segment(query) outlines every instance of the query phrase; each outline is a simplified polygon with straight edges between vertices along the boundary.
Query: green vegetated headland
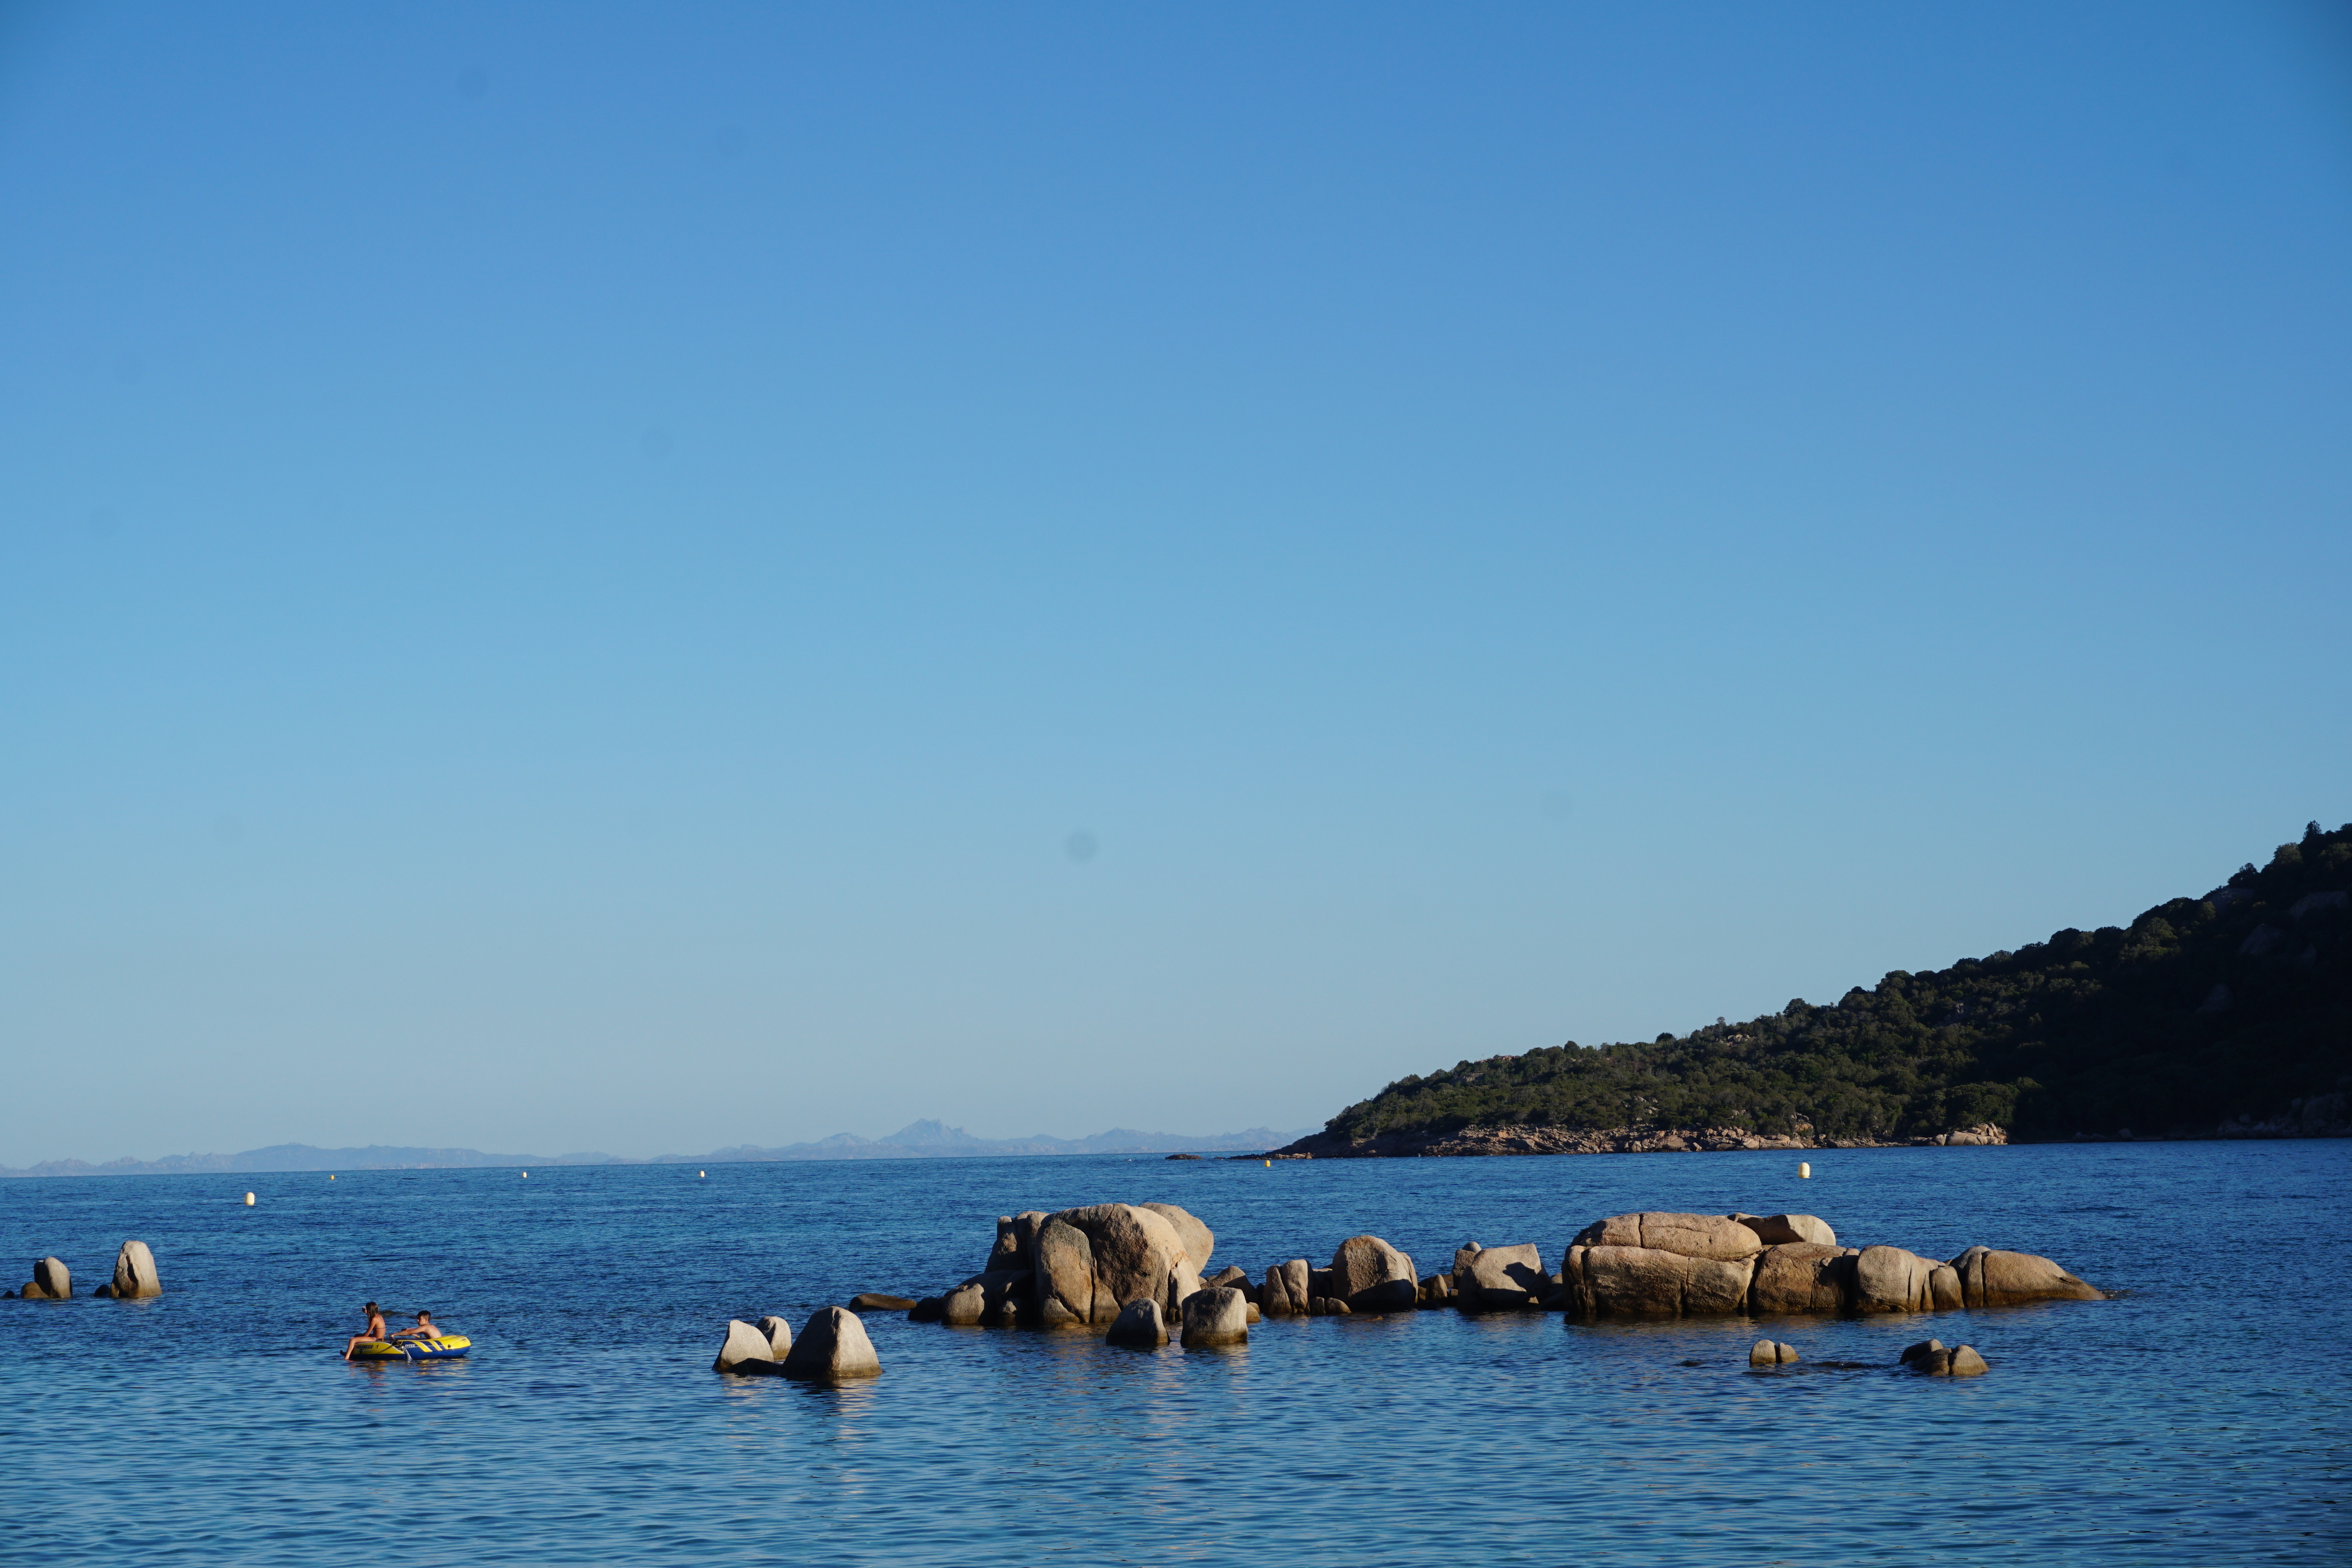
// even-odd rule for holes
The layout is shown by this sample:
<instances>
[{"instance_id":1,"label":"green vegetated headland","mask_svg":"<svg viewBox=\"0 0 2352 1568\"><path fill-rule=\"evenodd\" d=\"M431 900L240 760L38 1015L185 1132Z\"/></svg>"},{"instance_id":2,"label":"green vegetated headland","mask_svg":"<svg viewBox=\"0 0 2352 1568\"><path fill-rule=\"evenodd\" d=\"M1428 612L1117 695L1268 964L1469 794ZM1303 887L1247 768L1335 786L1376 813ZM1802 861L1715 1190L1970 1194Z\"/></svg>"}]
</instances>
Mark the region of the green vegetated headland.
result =
<instances>
[{"instance_id":1,"label":"green vegetated headland","mask_svg":"<svg viewBox=\"0 0 2352 1568\"><path fill-rule=\"evenodd\" d=\"M2259 869L2250 863L2209 894L2165 902L2124 926L2058 930L2046 940L1929 972L1895 971L1826 1007L1794 999L1777 1013L1638 1043L1548 1048L1405 1078L1341 1112L1311 1144L1486 1127L1734 1127L1810 1141L1892 1141L1993 1123L2021 1141L2118 1134L2213 1136L2219 1132L2341 1131L2352 1071L2352 824L2326 833L2315 823Z\"/></svg>"}]
</instances>

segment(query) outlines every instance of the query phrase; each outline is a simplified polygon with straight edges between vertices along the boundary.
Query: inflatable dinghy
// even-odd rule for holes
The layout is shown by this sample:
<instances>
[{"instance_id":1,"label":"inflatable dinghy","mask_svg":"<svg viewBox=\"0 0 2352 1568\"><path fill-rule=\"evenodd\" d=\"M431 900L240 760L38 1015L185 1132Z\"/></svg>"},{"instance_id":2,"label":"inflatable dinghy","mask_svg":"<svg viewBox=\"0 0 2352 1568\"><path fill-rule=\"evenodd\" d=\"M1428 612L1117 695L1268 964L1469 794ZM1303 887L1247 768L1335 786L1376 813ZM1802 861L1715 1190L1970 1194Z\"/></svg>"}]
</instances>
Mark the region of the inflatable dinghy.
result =
<instances>
[{"instance_id":1,"label":"inflatable dinghy","mask_svg":"<svg viewBox=\"0 0 2352 1568\"><path fill-rule=\"evenodd\" d=\"M464 1357L470 1347L470 1339L461 1335L448 1335L436 1338L390 1341L372 1341L361 1343L351 1351L352 1360L418 1360Z\"/></svg>"}]
</instances>

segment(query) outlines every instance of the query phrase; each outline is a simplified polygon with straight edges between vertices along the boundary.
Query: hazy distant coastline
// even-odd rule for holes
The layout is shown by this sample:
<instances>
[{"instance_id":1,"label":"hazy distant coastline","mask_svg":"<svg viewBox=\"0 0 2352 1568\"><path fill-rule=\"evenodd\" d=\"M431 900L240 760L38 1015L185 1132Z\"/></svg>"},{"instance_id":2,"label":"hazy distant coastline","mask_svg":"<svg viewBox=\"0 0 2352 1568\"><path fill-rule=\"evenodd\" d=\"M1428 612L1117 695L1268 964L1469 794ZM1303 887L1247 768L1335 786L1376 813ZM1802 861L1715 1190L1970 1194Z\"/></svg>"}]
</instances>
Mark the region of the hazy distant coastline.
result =
<instances>
[{"instance_id":1,"label":"hazy distant coastline","mask_svg":"<svg viewBox=\"0 0 2352 1568\"><path fill-rule=\"evenodd\" d=\"M697 1155L667 1155L638 1160L593 1152L553 1155L498 1154L468 1149L377 1145L329 1149L297 1144L278 1145L233 1155L191 1154L144 1161L125 1157L100 1164L75 1159L44 1161L24 1169L0 1166L0 1178L136 1175L582 1166L1088 1155L1247 1152L1277 1147L1312 1131L1256 1128L1231 1134L1192 1135L1118 1129L1074 1140L1041 1134L1015 1139L983 1139L935 1120L919 1120L877 1141L846 1134L772 1148L743 1145Z\"/></svg>"}]
</instances>

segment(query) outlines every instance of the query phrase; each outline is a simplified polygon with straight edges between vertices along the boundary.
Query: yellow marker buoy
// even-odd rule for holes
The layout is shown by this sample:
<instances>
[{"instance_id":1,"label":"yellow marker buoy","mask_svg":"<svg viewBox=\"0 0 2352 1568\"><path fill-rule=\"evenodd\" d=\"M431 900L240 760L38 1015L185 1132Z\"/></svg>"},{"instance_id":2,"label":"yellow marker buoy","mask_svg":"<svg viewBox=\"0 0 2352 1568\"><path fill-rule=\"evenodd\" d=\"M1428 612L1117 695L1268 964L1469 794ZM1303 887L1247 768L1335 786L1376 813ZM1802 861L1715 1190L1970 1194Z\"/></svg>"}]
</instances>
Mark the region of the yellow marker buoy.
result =
<instances>
[{"instance_id":1,"label":"yellow marker buoy","mask_svg":"<svg viewBox=\"0 0 2352 1568\"><path fill-rule=\"evenodd\" d=\"M331 1182L337 1178L334 1175L331 1174L329 1178Z\"/></svg>"},{"instance_id":2,"label":"yellow marker buoy","mask_svg":"<svg viewBox=\"0 0 2352 1568\"><path fill-rule=\"evenodd\" d=\"M256 1195L249 1191L245 1195L244 1201L246 1207L254 1207L256 1203Z\"/></svg>"},{"instance_id":3,"label":"yellow marker buoy","mask_svg":"<svg viewBox=\"0 0 2352 1568\"><path fill-rule=\"evenodd\" d=\"M1801 1161L1798 1174L1801 1179L1810 1179L1811 1176L1810 1163Z\"/></svg>"},{"instance_id":4,"label":"yellow marker buoy","mask_svg":"<svg viewBox=\"0 0 2352 1568\"><path fill-rule=\"evenodd\" d=\"M1271 1165L1270 1157L1265 1161L1265 1168L1270 1168Z\"/></svg>"}]
</instances>

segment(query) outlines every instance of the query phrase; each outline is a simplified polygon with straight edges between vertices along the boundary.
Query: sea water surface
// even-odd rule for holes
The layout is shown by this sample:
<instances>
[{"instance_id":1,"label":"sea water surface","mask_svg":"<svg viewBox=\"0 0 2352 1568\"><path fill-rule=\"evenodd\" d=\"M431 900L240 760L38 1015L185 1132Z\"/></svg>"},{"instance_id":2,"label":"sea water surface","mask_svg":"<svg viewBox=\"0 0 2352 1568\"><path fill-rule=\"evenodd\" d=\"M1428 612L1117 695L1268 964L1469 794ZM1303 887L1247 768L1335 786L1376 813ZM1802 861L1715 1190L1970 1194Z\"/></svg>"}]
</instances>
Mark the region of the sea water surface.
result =
<instances>
[{"instance_id":1,"label":"sea water surface","mask_svg":"<svg viewBox=\"0 0 2352 1568\"><path fill-rule=\"evenodd\" d=\"M1099 1158L603 1167L17 1180L0 1185L0 1258L64 1257L83 1295L69 1302L0 1301L5 1541L17 1560L243 1563L1206 1562L1218 1559L1662 1563L2338 1562L2352 1547L2343 1496L2352 1443L2352 1143L2288 1142L1815 1152L1809 1181L1784 1153L1283 1163ZM1440 1270L1460 1243L1540 1242L1549 1266L1591 1218L1635 1208L1821 1214L1850 1245L1886 1241L1944 1258L1974 1242L2049 1254L2117 1298L1928 1317L1585 1325L1546 1314L1267 1321L1239 1349L1134 1353L1077 1333L953 1330L866 1313L884 1375L841 1389L711 1373L727 1318L806 1314L866 1290L931 1294L981 1267L999 1214L1098 1201L1178 1202L1215 1229L1217 1260L1252 1271L1369 1230ZM467 1361L348 1365L339 1354L369 1298L471 1336ZM1924 1380L1891 1369L1901 1346L1929 1335L1978 1346L1993 1366L1977 1380ZM152 1245L167 1294L137 1303L88 1299L126 1236ZM1745 1352L1759 1333L1795 1343L1805 1364L1750 1373Z\"/></svg>"}]
</instances>

